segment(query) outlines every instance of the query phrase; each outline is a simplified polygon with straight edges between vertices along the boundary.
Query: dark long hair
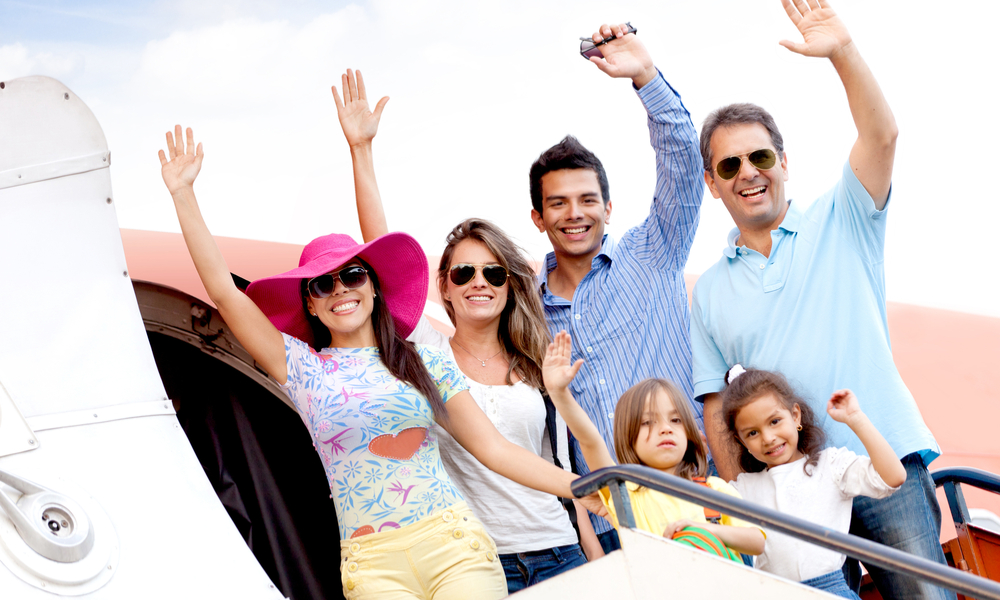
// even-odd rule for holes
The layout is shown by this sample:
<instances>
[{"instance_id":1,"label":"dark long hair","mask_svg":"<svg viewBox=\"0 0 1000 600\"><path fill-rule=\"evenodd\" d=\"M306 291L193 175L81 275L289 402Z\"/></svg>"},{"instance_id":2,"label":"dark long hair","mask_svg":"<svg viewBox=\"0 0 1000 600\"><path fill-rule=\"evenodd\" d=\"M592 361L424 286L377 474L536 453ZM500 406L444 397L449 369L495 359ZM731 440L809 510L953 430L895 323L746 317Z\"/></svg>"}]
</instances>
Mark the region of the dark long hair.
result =
<instances>
[{"instance_id":1,"label":"dark long hair","mask_svg":"<svg viewBox=\"0 0 1000 600\"><path fill-rule=\"evenodd\" d=\"M509 365L505 383L512 385L512 374L516 373L519 378L531 387L543 388L541 368L549 341L549 336L534 271L521 250L501 229L489 221L481 219L468 219L457 225L448 235L438 270L438 285L443 304L452 323L456 325L453 304L444 298L452 258L458 244L468 238L483 243L508 273L508 298L500 318L498 337Z\"/></svg>"},{"instance_id":2,"label":"dark long hair","mask_svg":"<svg viewBox=\"0 0 1000 600\"><path fill-rule=\"evenodd\" d=\"M432 409L436 422L444 424L449 420L443 400L422 359L413 344L401 336L395 327L392 315L384 301L385 296L381 291L378 276L370 265L359 257L356 257L368 273L374 294L374 304L371 317L375 340L383 363L395 378L412 386L426 398ZM318 351L331 343L331 335L329 329L316 317L311 315L307 305L308 299L307 280L303 279L301 285L303 308L314 337L313 348Z\"/></svg>"},{"instance_id":3,"label":"dark long hair","mask_svg":"<svg viewBox=\"0 0 1000 600\"><path fill-rule=\"evenodd\" d=\"M826 442L825 433L817 424L815 414L809 406L795 391L785 378L780 373L750 368L729 382L727 373L727 386L722 394L724 420L730 434L729 439L735 450L739 452L739 463L744 472L760 472L768 468L766 464L756 459L739 439L735 422L737 416L742 408L766 394L772 394L791 413L795 406L799 406L801 431L799 431L797 449L808 458L802 468L806 474L811 476L810 468L815 467Z\"/></svg>"}]
</instances>

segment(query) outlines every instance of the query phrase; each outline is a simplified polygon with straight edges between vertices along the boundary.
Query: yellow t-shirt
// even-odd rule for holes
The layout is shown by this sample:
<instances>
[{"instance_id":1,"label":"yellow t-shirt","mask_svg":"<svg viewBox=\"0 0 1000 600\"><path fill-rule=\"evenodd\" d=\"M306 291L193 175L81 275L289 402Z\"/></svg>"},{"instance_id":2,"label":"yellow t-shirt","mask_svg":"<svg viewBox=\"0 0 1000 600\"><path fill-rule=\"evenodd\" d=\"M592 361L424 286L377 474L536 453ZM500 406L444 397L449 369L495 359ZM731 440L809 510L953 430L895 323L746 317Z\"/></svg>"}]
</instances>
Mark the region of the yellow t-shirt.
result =
<instances>
[{"instance_id":1,"label":"yellow t-shirt","mask_svg":"<svg viewBox=\"0 0 1000 600\"><path fill-rule=\"evenodd\" d=\"M639 485L631 482L626 482L636 523L638 529L662 536L667 525L681 519L687 519L701 523L706 523L703 507ZM718 477L708 477L706 482L710 488L737 498L741 498L740 494L728 483ZM602 488L599 493L610 514L610 519L615 528L619 527L610 489ZM722 514L719 523L725 525L744 527L756 527L750 523Z\"/></svg>"}]
</instances>

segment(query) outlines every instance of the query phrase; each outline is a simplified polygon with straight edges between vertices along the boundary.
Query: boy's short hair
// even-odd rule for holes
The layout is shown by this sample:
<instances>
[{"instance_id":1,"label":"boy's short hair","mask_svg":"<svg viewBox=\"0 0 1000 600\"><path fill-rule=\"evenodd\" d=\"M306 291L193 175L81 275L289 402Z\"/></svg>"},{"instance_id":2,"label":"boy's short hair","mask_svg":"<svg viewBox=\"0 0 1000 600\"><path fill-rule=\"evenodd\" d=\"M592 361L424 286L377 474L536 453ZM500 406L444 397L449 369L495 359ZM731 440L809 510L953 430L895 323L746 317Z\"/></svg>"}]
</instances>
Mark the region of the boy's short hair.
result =
<instances>
[{"instance_id":1,"label":"boy's short hair","mask_svg":"<svg viewBox=\"0 0 1000 600\"><path fill-rule=\"evenodd\" d=\"M543 210L543 204L541 180L544 175L553 171L571 169L589 169L596 173L599 183L603 202L606 205L610 199L609 185L607 176L601 161L591 152L587 149L573 136L567 135L564 139L541 154L531 167L529 174L530 192L533 207L540 215Z\"/></svg>"}]
</instances>

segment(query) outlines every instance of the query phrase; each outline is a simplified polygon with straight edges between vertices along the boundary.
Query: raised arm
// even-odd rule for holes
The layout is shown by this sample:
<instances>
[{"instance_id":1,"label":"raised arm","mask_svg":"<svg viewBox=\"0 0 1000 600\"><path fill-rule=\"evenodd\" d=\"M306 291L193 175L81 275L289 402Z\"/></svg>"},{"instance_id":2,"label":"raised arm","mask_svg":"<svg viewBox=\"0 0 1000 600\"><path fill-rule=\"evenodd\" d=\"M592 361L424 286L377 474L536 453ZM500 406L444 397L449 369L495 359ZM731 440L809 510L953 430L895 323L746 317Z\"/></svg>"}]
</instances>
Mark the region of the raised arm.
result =
<instances>
[{"instance_id":1,"label":"raised arm","mask_svg":"<svg viewBox=\"0 0 1000 600\"><path fill-rule=\"evenodd\" d=\"M611 77L630 77L647 112L650 141L656 157L656 184L649 216L640 226L629 231L623 242L634 246L638 255L656 268L668 270L682 270L686 264L699 219L704 187L701 158L697 133L689 113L678 95L657 70L649 53L635 34L624 34L625 25L612 26L604 25L594 36L595 41L613 36L618 38L601 47L604 58L590 58L591 62Z\"/></svg>"},{"instance_id":2,"label":"raised arm","mask_svg":"<svg viewBox=\"0 0 1000 600\"><path fill-rule=\"evenodd\" d=\"M172 197L187 247L211 301L216 305L225 321L240 342L259 364L279 383L285 383L287 376L284 341L280 333L254 303L236 287L225 261L200 212L193 189L193 184L201 168L203 157L202 144L195 146L191 127L186 130L186 149L182 137L181 125L176 125L174 133L166 132L168 159L163 150L159 151L162 177Z\"/></svg>"},{"instance_id":3,"label":"raised arm","mask_svg":"<svg viewBox=\"0 0 1000 600\"><path fill-rule=\"evenodd\" d=\"M566 331L560 331L548 347L542 369L546 389L555 406L579 444L587 464L592 471L616 464L609 452L603 438L597 428L573 397L568 386L583 364L583 359L579 359L575 364L571 364L571 337Z\"/></svg>"},{"instance_id":4,"label":"raised arm","mask_svg":"<svg viewBox=\"0 0 1000 600\"><path fill-rule=\"evenodd\" d=\"M475 402L467 390L450 398L446 405L450 422L441 424L463 447L486 467L493 471L527 487L567 498L574 498L569 484L579 476L555 466L539 456L509 441L501 435ZM607 510L595 493L577 500L591 512L603 516L607 515Z\"/></svg>"},{"instance_id":5,"label":"raised arm","mask_svg":"<svg viewBox=\"0 0 1000 600\"><path fill-rule=\"evenodd\" d=\"M850 164L857 177L873 199L877 209L882 210L888 200L898 131L892 112L874 76L860 54L847 29L826 0L782 0L786 12L803 37L803 42L781 41L781 45L792 51L807 56L829 58L844 84L850 109L859 134L850 154Z\"/></svg>"},{"instance_id":6,"label":"raised arm","mask_svg":"<svg viewBox=\"0 0 1000 600\"><path fill-rule=\"evenodd\" d=\"M889 444L861 409L856 397L849 389L835 391L828 402L827 409L828 414L837 422L847 424L858 437L868 452L874 468L885 483L892 487L898 487L906 481L906 470Z\"/></svg>"},{"instance_id":7,"label":"raised arm","mask_svg":"<svg viewBox=\"0 0 1000 600\"><path fill-rule=\"evenodd\" d=\"M357 207L363 239L368 242L388 232L387 224L376 180L373 160L372 141L377 131L382 112L389 99L387 96L380 99L373 111L369 110L364 81L360 71L354 72L349 69L342 77L343 100L338 93L336 86L332 86L332 93L336 103L338 115L343 131L351 150Z\"/></svg>"}]
</instances>

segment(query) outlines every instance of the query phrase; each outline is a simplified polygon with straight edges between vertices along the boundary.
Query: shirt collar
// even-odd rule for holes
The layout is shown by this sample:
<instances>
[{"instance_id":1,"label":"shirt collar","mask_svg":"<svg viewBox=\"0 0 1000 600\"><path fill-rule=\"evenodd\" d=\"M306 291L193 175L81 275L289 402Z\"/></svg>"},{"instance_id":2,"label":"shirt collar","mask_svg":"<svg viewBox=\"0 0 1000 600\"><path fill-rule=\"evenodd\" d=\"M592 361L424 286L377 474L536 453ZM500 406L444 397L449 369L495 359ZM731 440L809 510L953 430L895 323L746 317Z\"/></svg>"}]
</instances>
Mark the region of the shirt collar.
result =
<instances>
[{"instance_id":1,"label":"shirt collar","mask_svg":"<svg viewBox=\"0 0 1000 600\"><path fill-rule=\"evenodd\" d=\"M799 231L801 220L803 216L799 206L790 200L789 205L784 218L778 227L792 233Z\"/></svg>"},{"instance_id":2,"label":"shirt collar","mask_svg":"<svg viewBox=\"0 0 1000 600\"><path fill-rule=\"evenodd\" d=\"M592 260L592 268L596 268L603 261L611 262L611 258L617 241L611 235L606 233L603 237L601 251ZM544 296L548 294L547 285L548 276L557 266L557 260L554 252L549 252L545 258L544 267L538 277L538 282Z\"/></svg>"},{"instance_id":3,"label":"shirt collar","mask_svg":"<svg viewBox=\"0 0 1000 600\"><path fill-rule=\"evenodd\" d=\"M788 208L784 217L778 228L793 233L798 232L803 214L798 206L790 199ZM738 228L733 228L729 233L727 237L727 245L722 252L727 258L732 259L736 257L737 251L736 241L739 236L740 232Z\"/></svg>"}]
</instances>

